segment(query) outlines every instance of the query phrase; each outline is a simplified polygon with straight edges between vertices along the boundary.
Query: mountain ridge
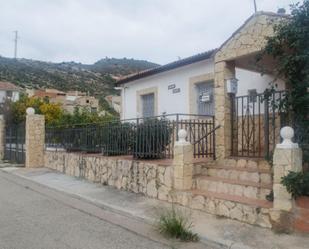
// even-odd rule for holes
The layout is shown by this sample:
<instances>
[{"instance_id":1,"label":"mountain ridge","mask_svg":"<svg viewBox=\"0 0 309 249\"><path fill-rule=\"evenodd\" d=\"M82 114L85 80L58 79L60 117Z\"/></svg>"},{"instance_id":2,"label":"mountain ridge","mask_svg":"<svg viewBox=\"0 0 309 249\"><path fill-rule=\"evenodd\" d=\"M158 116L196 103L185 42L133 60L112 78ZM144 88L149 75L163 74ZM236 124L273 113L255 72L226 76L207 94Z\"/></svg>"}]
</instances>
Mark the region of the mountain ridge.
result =
<instances>
[{"instance_id":1,"label":"mountain ridge","mask_svg":"<svg viewBox=\"0 0 309 249\"><path fill-rule=\"evenodd\" d=\"M124 58L111 58L105 57L92 64L85 64L73 61L56 63L23 58L19 59L14 59L0 56L0 80L11 82L22 88L32 88L36 89L43 88L53 88L64 91L73 90L88 92L92 95L97 96L104 96L117 93L114 89L115 79L121 77L158 66L158 64L144 60L140 60Z\"/></svg>"}]
</instances>

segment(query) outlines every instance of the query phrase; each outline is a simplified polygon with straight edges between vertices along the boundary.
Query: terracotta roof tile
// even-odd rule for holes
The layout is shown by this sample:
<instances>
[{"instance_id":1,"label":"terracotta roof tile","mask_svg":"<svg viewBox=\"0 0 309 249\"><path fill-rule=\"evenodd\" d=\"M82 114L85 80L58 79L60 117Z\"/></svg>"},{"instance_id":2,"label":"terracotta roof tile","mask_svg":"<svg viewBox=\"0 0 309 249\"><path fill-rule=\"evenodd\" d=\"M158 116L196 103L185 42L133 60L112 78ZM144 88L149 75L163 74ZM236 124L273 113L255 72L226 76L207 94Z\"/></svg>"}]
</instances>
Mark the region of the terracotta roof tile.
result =
<instances>
[{"instance_id":1,"label":"terracotta roof tile","mask_svg":"<svg viewBox=\"0 0 309 249\"><path fill-rule=\"evenodd\" d=\"M0 81L0 90L19 90L21 89L12 83L4 81Z\"/></svg>"}]
</instances>

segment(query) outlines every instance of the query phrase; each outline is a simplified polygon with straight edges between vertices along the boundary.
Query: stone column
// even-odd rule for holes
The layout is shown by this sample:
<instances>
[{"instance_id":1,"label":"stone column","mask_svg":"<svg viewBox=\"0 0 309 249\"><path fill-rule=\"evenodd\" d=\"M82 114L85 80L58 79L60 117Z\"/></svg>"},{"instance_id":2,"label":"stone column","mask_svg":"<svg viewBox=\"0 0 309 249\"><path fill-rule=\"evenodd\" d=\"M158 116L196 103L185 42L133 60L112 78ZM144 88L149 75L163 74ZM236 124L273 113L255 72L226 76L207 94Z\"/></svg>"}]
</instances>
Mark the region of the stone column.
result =
<instances>
[{"instance_id":1,"label":"stone column","mask_svg":"<svg viewBox=\"0 0 309 249\"><path fill-rule=\"evenodd\" d=\"M26 137L25 154L26 152L25 159L25 165L27 168L44 167L44 156L45 134L45 120L44 115L40 115L34 114L34 108L28 108L26 118Z\"/></svg>"},{"instance_id":2,"label":"stone column","mask_svg":"<svg viewBox=\"0 0 309 249\"><path fill-rule=\"evenodd\" d=\"M4 158L5 142L5 120L3 115L0 115L0 160L1 162Z\"/></svg>"},{"instance_id":3,"label":"stone column","mask_svg":"<svg viewBox=\"0 0 309 249\"><path fill-rule=\"evenodd\" d=\"M186 141L187 133L185 130L180 130L178 133L179 141L176 142L174 148L174 157L173 161L174 173L174 188L177 190L188 190L192 188L193 166L193 145Z\"/></svg>"},{"instance_id":4,"label":"stone column","mask_svg":"<svg viewBox=\"0 0 309 249\"><path fill-rule=\"evenodd\" d=\"M222 159L230 155L231 149L231 132L230 101L230 97L227 93L226 88L226 83L225 83L227 79L235 78L235 66L234 62L222 61L215 63L215 84L214 88L215 98L215 126L221 126L216 132L216 156L218 159Z\"/></svg>"},{"instance_id":5,"label":"stone column","mask_svg":"<svg viewBox=\"0 0 309 249\"><path fill-rule=\"evenodd\" d=\"M294 200L291 195L291 194L287 192L286 187L281 184L282 177L286 176L290 171L297 172L302 171L302 150L298 146L298 144L293 143L292 139L294 135L294 130L290 127L285 127L281 129L280 134L283 139L282 143L277 145L275 149L273 160L274 177L273 184L274 200L273 204L273 208L271 212L271 219L275 230L288 231L292 229L291 225L292 221L291 213L294 207Z\"/></svg>"}]
</instances>

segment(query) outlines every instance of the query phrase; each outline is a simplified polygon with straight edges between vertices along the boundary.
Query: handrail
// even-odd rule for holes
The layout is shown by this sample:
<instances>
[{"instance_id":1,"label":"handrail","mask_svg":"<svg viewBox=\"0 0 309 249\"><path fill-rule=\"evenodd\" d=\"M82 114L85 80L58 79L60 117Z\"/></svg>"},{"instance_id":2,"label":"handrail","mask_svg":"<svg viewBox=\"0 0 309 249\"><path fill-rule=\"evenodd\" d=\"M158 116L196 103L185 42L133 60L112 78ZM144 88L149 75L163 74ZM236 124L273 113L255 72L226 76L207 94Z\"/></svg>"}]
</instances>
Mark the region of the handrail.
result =
<instances>
[{"instance_id":1,"label":"handrail","mask_svg":"<svg viewBox=\"0 0 309 249\"><path fill-rule=\"evenodd\" d=\"M193 145L197 144L198 143L202 140L208 136L212 133L215 133L213 132L221 127L221 125L216 126L214 129L213 129L210 131L205 135L198 140L193 143Z\"/></svg>"}]
</instances>

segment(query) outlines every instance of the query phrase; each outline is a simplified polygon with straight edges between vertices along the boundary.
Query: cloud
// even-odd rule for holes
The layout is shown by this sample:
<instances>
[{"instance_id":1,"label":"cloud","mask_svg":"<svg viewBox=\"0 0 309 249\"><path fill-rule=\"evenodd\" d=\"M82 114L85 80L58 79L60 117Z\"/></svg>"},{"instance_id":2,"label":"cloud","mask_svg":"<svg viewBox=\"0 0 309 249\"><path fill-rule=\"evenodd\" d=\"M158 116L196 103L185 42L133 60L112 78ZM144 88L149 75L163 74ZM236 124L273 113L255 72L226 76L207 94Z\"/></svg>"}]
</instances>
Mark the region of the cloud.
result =
<instances>
[{"instance_id":1,"label":"cloud","mask_svg":"<svg viewBox=\"0 0 309 249\"><path fill-rule=\"evenodd\" d=\"M20 35L18 50L19 57L59 62L64 61L79 61L85 63L92 63L103 57L123 57L145 59L163 64L176 59L178 56L183 57L217 47L235 31L253 12L253 0L222 0L218 1L208 0L55 0L51 1L33 0L0 0L1 11L0 20L0 54L9 57L13 56L13 30L18 30ZM288 8L289 4L297 2L293 0L257 0L258 10L275 11L280 7Z\"/></svg>"}]
</instances>

